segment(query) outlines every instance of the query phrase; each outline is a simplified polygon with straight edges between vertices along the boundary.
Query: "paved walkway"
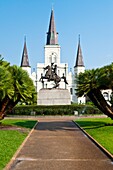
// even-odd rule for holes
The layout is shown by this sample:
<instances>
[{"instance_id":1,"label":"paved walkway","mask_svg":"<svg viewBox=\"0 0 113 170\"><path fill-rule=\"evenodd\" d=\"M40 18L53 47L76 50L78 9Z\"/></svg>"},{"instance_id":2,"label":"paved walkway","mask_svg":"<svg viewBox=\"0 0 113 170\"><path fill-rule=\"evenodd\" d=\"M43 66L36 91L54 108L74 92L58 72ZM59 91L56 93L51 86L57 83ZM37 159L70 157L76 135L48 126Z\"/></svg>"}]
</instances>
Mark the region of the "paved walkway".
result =
<instances>
[{"instance_id":1,"label":"paved walkway","mask_svg":"<svg viewBox=\"0 0 113 170\"><path fill-rule=\"evenodd\" d=\"M66 118L60 119L62 118L49 119L39 118L39 122L22 148L15 159L11 168L8 169L13 170L113 170L113 164L109 158L94 144L91 142L89 138L85 136L83 132L68 118Z\"/></svg>"}]
</instances>

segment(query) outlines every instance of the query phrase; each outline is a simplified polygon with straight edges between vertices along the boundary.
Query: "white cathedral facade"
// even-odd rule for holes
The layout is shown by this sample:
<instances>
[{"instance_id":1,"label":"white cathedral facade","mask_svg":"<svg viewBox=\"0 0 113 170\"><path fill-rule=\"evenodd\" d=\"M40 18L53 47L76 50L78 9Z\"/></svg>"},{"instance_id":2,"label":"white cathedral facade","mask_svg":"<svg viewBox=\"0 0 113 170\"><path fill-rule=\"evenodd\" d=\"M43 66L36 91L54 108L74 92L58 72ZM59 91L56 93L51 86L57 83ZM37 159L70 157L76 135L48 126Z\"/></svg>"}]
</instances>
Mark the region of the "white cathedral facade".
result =
<instances>
[{"instance_id":1,"label":"white cathedral facade","mask_svg":"<svg viewBox=\"0 0 113 170\"><path fill-rule=\"evenodd\" d=\"M29 75L33 81L35 86L36 86L37 94L38 95L40 89L45 88L51 88L53 87L53 83L52 81L48 81L46 80L42 85L42 82L40 80L42 74L44 76L46 72L44 68L48 66L51 66L51 63L55 63L53 64L57 65L57 75L60 77L65 76L68 83L69 84L65 84L64 82L65 81L61 79L60 83L58 88L68 89L70 93L71 101L73 103L78 103L84 104L86 99L83 95L83 97L78 97L77 98L75 88L76 90L76 77L80 72L84 72L85 70L85 68L83 60L82 52L80 44L80 36L79 39L77 52L75 65L73 66L74 70L74 73L71 72L73 71L68 72L68 63L61 63L60 60L61 52L61 48L58 42L58 34L56 31L56 29L54 17L54 12L52 8L50 17L49 28L47 34L47 38L46 43L44 47L44 55L45 59L44 63L37 63L37 65L36 72L31 72L31 68L29 62L27 50L26 41L25 39L24 45L22 57L21 62L21 67L28 72Z\"/></svg>"}]
</instances>

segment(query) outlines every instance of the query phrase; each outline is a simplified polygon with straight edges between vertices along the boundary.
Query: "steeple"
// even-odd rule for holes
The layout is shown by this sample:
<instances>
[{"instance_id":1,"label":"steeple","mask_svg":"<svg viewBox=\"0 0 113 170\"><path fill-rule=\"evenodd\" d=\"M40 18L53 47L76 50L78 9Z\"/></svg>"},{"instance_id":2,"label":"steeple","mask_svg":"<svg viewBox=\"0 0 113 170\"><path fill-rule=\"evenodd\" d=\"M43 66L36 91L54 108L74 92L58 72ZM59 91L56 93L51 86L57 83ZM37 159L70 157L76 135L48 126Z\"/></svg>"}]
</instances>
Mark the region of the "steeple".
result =
<instances>
[{"instance_id":1,"label":"steeple","mask_svg":"<svg viewBox=\"0 0 113 170\"><path fill-rule=\"evenodd\" d=\"M52 8L51 13L49 27L47 34L47 40L46 45L57 45L58 43L58 32L57 34L55 25L54 16L54 12Z\"/></svg>"},{"instance_id":2,"label":"steeple","mask_svg":"<svg viewBox=\"0 0 113 170\"><path fill-rule=\"evenodd\" d=\"M76 62L74 67L80 67L78 66L83 67L84 67L83 57L82 56L82 52L80 44L80 34L79 36L78 46L77 53Z\"/></svg>"},{"instance_id":3,"label":"steeple","mask_svg":"<svg viewBox=\"0 0 113 170\"><path fill-rule=\"evenodd\" d=\"M24 46L23 50L21 63L21 67L30 67L29 63L27 49L26 42L26 38L25 36L24 42Z\"/></svg>"}]
</instances>

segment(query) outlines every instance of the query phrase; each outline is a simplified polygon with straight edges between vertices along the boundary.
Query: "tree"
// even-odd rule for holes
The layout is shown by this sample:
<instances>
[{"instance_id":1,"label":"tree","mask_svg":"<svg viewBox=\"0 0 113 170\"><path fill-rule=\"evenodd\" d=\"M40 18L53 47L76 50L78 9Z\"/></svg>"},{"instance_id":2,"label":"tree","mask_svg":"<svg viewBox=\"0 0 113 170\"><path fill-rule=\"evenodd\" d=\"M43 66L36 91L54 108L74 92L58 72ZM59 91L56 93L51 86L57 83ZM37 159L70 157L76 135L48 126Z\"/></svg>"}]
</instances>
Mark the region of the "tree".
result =
<instances>
[{"instance_id":1,"label":"tree","mask_svg":"<svg viewBox=\"0 0 113 170\"><path fill-rule=\"evenodd\" d=\"M16 104L21 101L27 102L25 101L31 102L33 99L34 94L36 94L35 88L32 81L26 71L22 70L23 69L15 65L14 66L10 66L7 62L3 61L2 62L0 68L0 119L3 119L6 114L11 111Z\"/></svg>"},{"instance_id":2,"label":"tree","mask_svg":"<svg viewBox=\"0 0 113 170\"><path fill-rule=\"evenodd\" d=\"M12 96L14 92L12 79L11 74L5 67L1 66L0 67L0 118L4 117L4 114L3 114L6 107L9 99L11 99Z\"/></svg>"},{"instance_id":3,"label":"tree","mask_svg":"<svg viewBox=\"0 0 113 170\"><path fill-rule=\"evenodd\" d=\"M101 90L106 89L112 89L113 91L113 62L111 65L105 66L104 67L90 70L86 70L84 73L80 73L77 78L77 90L76 88L77 93L76 93L79 97L83 95L87 95L90 99L98 108L99 109L105 114L113 119L113 112L112 108L107 102L104 98L101 92Z\"/></svg>"}]
</instances>

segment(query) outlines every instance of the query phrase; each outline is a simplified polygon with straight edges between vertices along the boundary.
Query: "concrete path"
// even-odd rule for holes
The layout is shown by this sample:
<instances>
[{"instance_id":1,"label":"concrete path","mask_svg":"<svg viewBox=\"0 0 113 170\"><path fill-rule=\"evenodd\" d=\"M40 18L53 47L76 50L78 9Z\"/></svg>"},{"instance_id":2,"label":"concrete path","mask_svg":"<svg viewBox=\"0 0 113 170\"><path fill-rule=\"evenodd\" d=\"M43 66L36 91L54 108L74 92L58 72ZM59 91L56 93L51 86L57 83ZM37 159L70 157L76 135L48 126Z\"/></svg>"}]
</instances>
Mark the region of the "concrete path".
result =
<instances>
[{"instance_id":1,"label":"concrete path","mask_svg":"<svg viewBox=\"0 0 113 170\"><path fill-rule=\"evenodd\" d=\"M113 170L113 164L109 158L93 143L91 142L89 138L85 136L83 132L70 120L67 118L60 119L62 118L54 119L48 119L40 118L38 124L31 134L30 136L18 154L13 163L13 164L9 170Z\"/></svg>"}]
</instances>

